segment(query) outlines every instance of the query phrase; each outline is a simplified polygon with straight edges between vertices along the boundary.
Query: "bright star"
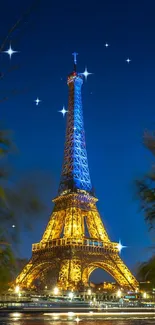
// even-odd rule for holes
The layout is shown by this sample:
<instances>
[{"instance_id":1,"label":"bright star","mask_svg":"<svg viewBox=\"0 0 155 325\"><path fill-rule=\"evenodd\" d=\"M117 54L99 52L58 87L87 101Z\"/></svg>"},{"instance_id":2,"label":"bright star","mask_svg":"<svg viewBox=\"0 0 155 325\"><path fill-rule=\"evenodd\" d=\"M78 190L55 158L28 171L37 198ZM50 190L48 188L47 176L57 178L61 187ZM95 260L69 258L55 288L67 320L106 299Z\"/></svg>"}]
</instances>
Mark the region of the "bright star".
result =
<instances>
[{"instance_id":1,"label":"bright star","mask_svg":"<svg viewBox=\"0 0 155 325\"><path fill-rule=\"evenodd\" d=\"M106 42L105 47L109 47L109 44L107 43Z\"/></svg>"},{"instance_id":2,"label":"bright star","mask_svg":"<svg viewBox=\"0 0 155 325\"><path fill-rule=\"evenodd\" d=\"M129 64L131 61L132 60L128 58L127 60L126 58L126 62Z\"/></svg>"},{"instance_id":3,"label":"bright star","mask_svg":"<svg viewBox=\"0 0 155 325\"><path fill-rule=\"evenodd\" d=\"M13 223L12 228L15 228L15 225Z\"/></svg>"},{"instance_id":4,"label":"bright star","mask_svg":"<svg viewBox=\"0 0 155 325\"><path fill-rule=\"evenodd\" d=\"M37 106L41 101L38 97L36 98L38 99L34 100Z\"/></svg>"},{"instance_id":5,"label":"bright star","mask_svg":"<svg viewBox=\"0 0 155 325\"><path fill-rule=\"evenodd\" d=\"M90 75L93 73L89 73L87 69L87 67L85 67L85 71L81 74L83 74L85 78L86 81L89 74Z\"/></svg>"},{"instance_id":6,"label":"bright star","mask_svg":"<svg viewBox=\"0 0 155 325\"><path fill-rule=\"evenodd\" d=\"M14 51L11 47L11 43L10 46L8 50L7 51L3 51L3 52L8 54L10 57L11 60L11 56L15 53L18 53L18 51Z\"/></svg>"},{"instance_id":7,"label":"bright star","mask_svg":"<svg viewBox=\"0 0 155 325\"><path fill-rule=\"evenodd\" d=\"M63 105L63 109L60 111L58 112L61 112L63 115L64 118L65 114L69 111L66 110L64 106Z\"/></svg>"},{"instance_id":8,"label":"bright star","mask_svg":"<svg viewBox=\"0 0 155 325\"><path fill-rule=\"evenodd\" d=\"M122 245L120 239L119 242L117 246L118 249L121 254L122 249L127 247Z\"/></svg>"},{"instance_id":9,"label":"bright star","mask_svg":"<svg viewBox=\"0 0 155 325\"><path fill-rule=\"evenodd\" d=\"M78 317L77 316L75 320L78 324L80 322L80 318Z\"/></svg>"}]
</instances>

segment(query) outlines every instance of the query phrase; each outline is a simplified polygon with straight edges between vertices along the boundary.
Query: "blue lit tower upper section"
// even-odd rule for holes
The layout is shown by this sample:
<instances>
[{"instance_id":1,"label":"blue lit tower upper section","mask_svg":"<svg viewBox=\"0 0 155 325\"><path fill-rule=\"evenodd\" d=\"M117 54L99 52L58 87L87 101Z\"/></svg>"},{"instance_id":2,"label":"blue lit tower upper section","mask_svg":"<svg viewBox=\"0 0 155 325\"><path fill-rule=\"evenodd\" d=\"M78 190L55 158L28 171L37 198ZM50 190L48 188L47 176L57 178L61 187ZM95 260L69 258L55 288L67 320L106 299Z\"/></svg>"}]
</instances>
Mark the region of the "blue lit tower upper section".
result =
<instances>
[{"instance_id":1,"label":"blue lit tower upper section","mask_svg":"<svg viewBox=\"0 0 155 325\"><path fill-rule=\"evenodd\" d=\"M60 184L59 189L59 195L68 192L75 192L79 189L80 190L84 190L90 193L92 192L92 187L89 172L87 156L85 138L82 107L81 89L83 82L83 75L76 72L76 53L73 53L74 57L74 71L68 76L67 83L69 87L69 97L67 119L66 138L65 143L64 156L64 160L63 164Z\"/></svg>"}]
</instances>

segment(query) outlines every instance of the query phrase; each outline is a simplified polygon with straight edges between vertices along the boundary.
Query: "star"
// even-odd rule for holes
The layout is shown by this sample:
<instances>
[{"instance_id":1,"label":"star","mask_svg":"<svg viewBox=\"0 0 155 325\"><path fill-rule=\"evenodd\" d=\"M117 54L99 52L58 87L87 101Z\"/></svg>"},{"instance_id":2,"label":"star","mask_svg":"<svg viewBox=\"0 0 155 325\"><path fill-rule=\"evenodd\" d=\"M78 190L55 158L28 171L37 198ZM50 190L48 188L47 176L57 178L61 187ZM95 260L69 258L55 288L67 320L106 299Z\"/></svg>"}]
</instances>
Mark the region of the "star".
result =
<instances>
[{"instance_id":1,"label":"star","mask_svg":"<svg viewBox=\"0 0 155 325\"><path fill-rule=\"evenodd\" d=\"M128 64L131 62L131 59L127 58L126 61Z\"/></svg>"},{"instance_id":2,"label":"star","mask_svg":"<svg viewBox=\"0 0 155 325\"><path fill-rule=\"evenodd\" d=\"M15 228L15 225L13 223L12 228Z\"/></svg>"},{"instance_id":3,"label":"star","mask_svg":"<svg viewBox=\"0 0 155 325\"><path fill-rule=\"evenodd\" d=\"M37 96L37 99L33 101L37 102L36 103L37 106L41 101Z\"/></svg>"},{"instance_id":4,"label":"star","mask_svg":"<svg viewBox=\"0 0 155 325\"><path fill-rule=\"evenodd\" d=\"M11 60L11 56L15 53L18 53L18 51L14 51L11 47L11 43L10 46L8 50L7 51L3 51L3 52L8 54L10 57Z\"/></svg>"},{"instance_id":5,"label":"star","mask_svg":"<svg viewBox=\"0 0 155 325\"><path fill-rule=\"evenodd\" d=\"M86 81L89 74L90 75L93 73L89 73L87 69L87 67L85 67L85 71L81 74L83 74L85 78Z\"/></svg>"},{"instance_id":6,"label":"star","mask_svg":"<svg viewBox=\"0 0 155 325\"><path fill-rule=\"evenodd\" d=\"M61 112L63 114L63 118L68 111L65 109L64 105L61 111L58 112Z\"/></svg>"},{"instance_id":7,"label":"star","mask_svg":"<svg viewBox=\"0 0 155 325\"><path fill-rule=\"evenodd\" d=\"M105 45L106 48L110 46L109 45L107 42Z\"/></svg>"},{"instance_id":8,"label":"star","mask_svg":"<svg viewBox=\"0 0 155 325\"><path fill-rule=\"evenodd\" d=\"M121 254L122 249L127 247L122 245L120 239L119 242L117 246L118 249Z\"/></svg>"},{"instance_id":9,"label":"star","mask_svg":"<svg viewBox=\"0 0 155 325\"><path fill-rule=\"evenodd\" d=\"M78 317L77 316L75 320L78 324L80 322L80 318Z\"/></svg>"}]
</instances>

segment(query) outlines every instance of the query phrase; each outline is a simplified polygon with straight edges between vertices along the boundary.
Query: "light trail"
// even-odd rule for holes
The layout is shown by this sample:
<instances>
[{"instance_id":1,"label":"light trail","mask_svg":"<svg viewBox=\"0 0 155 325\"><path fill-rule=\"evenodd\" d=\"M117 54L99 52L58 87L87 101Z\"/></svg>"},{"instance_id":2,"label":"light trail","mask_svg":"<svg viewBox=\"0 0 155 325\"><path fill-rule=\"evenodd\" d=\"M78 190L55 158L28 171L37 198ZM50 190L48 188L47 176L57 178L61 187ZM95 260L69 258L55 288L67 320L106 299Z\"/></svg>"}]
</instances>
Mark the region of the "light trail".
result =
<instances>
[{"instance_id":1,"label":"light trail","mask_svg":"<svg viewBox=\"0 0 155 325\"><path fill-rule=\"evenodd\" d=\"M109 307L105 309L108 310L109 309L117 310L120 309L120 311L125 310L129 310L133 311L138 310L149 310L147 311L154 309L154 313L155 311L155 306L151 306L153 307L120 307L122 308L116 307ZM86 310L86 308L84 307L60 307L58 308L53 308L53 310L71 310L71 311L75 310L79 311L77 310ZM87 313L89 313L89 311L95 310L99 310L104 309L106 308L104 307L93 307L90 309L88 309ZM37 307L35 309L40 309L42 308L43 310L43 307ZM29 309L33 309L30 307L25 307L24 309L28 308ZM51 310L51 307L44 307L46 308ZM57 314L57 311L56 312Z\"/></svg>"},{"instance_id":2,"label":"light trail","mask_svg":"<svg viewBox=\"0 0 155 325\"><path fill-rule=\"evenodd\" d=\"M71 315L67 312L65 313L45 313L42 315L48 316L46 315L53 316L69 316L67 317L74 316L128 316L132 315L137 316L137 315L146 316L154 316L155 318L155 312L122 312L94 312L90 311L90 312L75 313Z\"/></svg>"}]
</instances>

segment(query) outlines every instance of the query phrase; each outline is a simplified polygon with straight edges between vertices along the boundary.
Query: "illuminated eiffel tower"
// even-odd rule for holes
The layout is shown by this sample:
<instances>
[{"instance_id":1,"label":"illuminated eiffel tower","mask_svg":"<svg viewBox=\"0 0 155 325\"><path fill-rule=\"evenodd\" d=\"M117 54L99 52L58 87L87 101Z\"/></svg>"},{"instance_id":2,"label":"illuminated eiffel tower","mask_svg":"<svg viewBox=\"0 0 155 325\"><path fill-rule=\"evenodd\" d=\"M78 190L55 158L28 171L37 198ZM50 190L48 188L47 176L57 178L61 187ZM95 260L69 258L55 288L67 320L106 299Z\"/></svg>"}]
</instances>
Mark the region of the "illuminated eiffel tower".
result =
<instances>
[{"instance_id":1,"label":"illuminated eiffel tower","mask_svg":"<svg viewBox=\"0 0 155 325\"><path fill-rule=\"evenodd\" d=\"M39 278L46 277L47 272L50 270L52 275L57 277L57 284L61 289L66 290L70 289L77 290L81 286L87 286L89 281L90 274L98 267L108 272L116 281L120 286L126 289L136 290L138 287L138 282L121 259L119 255L119 247L118 243L111 242L105 228L96 206L97 199L94 195L92 188L89 172L86 148L82 109L81 88L83 81L83 75L76 72L76 53L73 53L74 57L74 70L68 77L67 83L69 88L69 98L67 120L66 139L64 153L64 159L61 178L58 195L53 201L55 205L47 226L40 242L32 245L32 256L30 260L16 280L16 283L21 287L31 288L35 280ZM85 235L88 231L89 235Z\"/></svg>"}]
</instances>

